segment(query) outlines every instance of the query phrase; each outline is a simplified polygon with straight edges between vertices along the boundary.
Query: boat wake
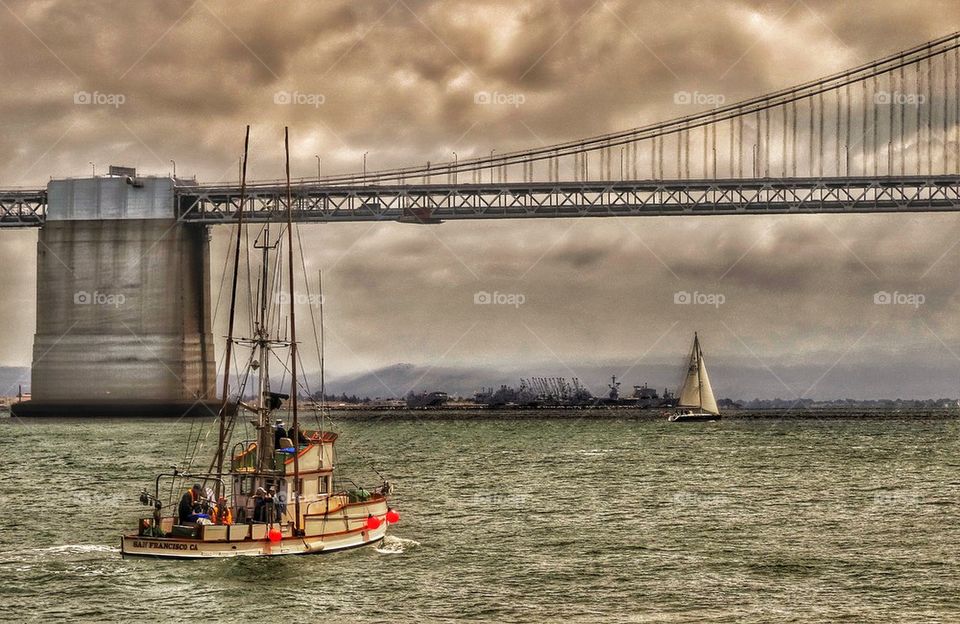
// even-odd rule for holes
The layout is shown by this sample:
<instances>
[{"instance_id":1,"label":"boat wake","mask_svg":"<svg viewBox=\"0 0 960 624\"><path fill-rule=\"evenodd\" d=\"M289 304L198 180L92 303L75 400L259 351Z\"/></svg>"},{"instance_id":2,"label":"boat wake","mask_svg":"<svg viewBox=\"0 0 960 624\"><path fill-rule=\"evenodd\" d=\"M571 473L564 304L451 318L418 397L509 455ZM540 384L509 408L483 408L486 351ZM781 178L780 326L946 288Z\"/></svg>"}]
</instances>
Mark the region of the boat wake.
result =
<instances>
[{"instance_id":1,"label":"boat wake","mask_svg":"<svg viewBox=\"0 0 960 624\"><path fill-rule=\"evenodd\" d=\"M376 552L389 555L402 554L407 551L420 546L419 542L411 539L407 539L387 534L376 548Z\"/></svg>"},{"instance_id":2,"label":"boat wake","mask_svg":"<svg viewBox=\"0 0 960 624\"><path fill-rule=\"evenodd\" d=\"M78 554L97 552L119 552L119 547L96 544L68 544L66 545L54 546L50 547L31 549L30 552L38 554L44 553L49 554Z\"/></svg>"}]
</instances>

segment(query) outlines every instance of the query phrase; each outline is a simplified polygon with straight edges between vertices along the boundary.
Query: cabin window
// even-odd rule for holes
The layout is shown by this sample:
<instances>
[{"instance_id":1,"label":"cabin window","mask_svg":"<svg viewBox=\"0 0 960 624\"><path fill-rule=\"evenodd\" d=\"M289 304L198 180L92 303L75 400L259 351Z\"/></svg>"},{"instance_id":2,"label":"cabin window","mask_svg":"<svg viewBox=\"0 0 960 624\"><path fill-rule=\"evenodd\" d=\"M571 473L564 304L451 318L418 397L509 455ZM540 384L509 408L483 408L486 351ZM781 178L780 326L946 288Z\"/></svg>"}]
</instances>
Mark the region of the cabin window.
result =
<instances>
[{"instance_id":1,"label":"cabin window","mask_svg":"<svg viewBox=\"0 0 960 624\"><path fill-rule=\"evenodd\" d=\"M246 477L242 477L238 479L239 492L243 495L250 495L254 494L255 490L255 478L251 476Z\"/></svg>"},{"instance_id":2,"label":"cabin window","mask_svg":"<svg viewBox=\"0 0 960 624\"><path fill-rule=\"evenodd\" d=\"M319 477L318 480L317 490L319 494L328 493L327 482L327 477Z\"/></svg>"}]
</instances>

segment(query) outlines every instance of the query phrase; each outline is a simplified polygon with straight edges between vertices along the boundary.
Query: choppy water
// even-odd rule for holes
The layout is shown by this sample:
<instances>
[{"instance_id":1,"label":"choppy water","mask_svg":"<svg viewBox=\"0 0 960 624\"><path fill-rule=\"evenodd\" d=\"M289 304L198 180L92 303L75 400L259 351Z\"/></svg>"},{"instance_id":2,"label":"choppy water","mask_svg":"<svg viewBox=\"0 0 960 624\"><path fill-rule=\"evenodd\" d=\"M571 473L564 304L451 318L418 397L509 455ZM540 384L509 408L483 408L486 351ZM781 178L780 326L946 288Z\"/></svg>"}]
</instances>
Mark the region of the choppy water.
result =
<instances>
[{"instance_id":1,"label":"choppy water","mask_svg":"<svg viewBox=\"0 0 960 624\"><path fill-rule=\"evenodd\" d=\"M340 466L355 475L368 475L368 458L400 486L395 501L403 519L384 545L330 555L189 562L120 558L117 549L119 531L132 527L141 509L135 497L156 471L168 467L182 454L186 426L154 421L0 421L0 620L47 621L66 616L88 621L275 621L424 622L462 620L512 622L683 622L960 621L960 422L949 420L726 421L714 424L585 420L348 423L341 426Z\"/></svg>"}]
</instances>

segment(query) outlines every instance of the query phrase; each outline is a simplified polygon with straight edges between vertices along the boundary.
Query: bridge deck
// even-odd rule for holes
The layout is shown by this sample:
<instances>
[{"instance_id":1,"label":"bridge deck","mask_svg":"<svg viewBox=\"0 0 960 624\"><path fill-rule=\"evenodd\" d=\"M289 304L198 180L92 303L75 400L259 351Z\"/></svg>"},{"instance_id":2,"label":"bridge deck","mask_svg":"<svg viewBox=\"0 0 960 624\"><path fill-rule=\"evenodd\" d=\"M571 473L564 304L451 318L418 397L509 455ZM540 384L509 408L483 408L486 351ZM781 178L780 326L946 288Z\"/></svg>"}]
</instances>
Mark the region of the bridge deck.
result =
<instances>
[{"instance_id":1,"label":"bridge deck","mask_svg":"<svg viewBox=\"0 0 960 624\"><path fill-rule=\"evenodd\" d=\"M730 215L761 214L939 212L960 210L960 176L932 176L694 180L666 180L438 185L374 185L346 186L298 185L292 188L294 219L300 222L323 222L394 221L416 223L433 223L446 220L525 218ZM240 190L238 186L186 186L177 188L177 215L181 221L206 224L232 223L237 221ZM0 227L38 227L44 223L46 211L46 191L0 191ZM252 222L285 221L285 189L282 185L255 185L247 190L244 220Z\"/></svg>"}]
</instances>

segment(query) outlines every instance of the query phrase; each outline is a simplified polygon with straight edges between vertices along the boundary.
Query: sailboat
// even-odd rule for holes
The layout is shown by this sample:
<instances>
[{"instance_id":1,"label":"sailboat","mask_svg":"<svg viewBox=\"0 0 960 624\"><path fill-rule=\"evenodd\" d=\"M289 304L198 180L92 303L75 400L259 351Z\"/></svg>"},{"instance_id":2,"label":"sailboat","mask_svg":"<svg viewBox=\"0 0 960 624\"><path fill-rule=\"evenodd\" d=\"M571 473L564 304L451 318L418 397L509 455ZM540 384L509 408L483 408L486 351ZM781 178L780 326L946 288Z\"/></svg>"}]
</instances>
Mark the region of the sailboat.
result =
<instances>
[{"instance_id":1,"label":"sailboat","mask_svg":"<svg viewBox=\"0 0 960 624\"><path fill-rule=\"evenodd\" d=\"M719 421L721 417L707 373L703 356L698 337L695 333L692 351L684 380L678 392L678 400L677 411L669 416L668 420L672 422L686 422Z\"/></svg>"},{"instance_id":2,"label":"sailboat","mask_svg":"<svg viewBox=\"0 0 960 624\"><path fill-rule=\"evenodd\" d=\"M235 336L238 275L241 265L241 246L244 236L243 210L239 209L223 387L216 452L207 470L193 471L188 463L157 476L151 489L140 492L140 502L152 508L152 514L140 518L136 531L121 536L122 555L193 559L245 556L270 556L333 552L383 541L389 525L399 522L399 513L388 505L392 487L386 480L369 490L357 485L339 489L335 475L335 433L324 429L322 398L315 431L302 428L298 398L301 389L295 315L292 207L289 172L289 137L285 129L287 188L287 216L285 231L271 234L270 223L262 224L253 246L262 255L256 296L238 298L242 301L257 301L250 315L250 336ZM233 440L239 413L249 414L254 430L246 439ZM237 354L245 364L237 376L239 388L230 401L231 362ZM285 377L289 374L290 390L273 386L270 366L279 364ZM249 125L244 144L240 207L244 206ZM277 417L283 412L293 419L288 430ZM203 438L198 434L187 444L197 450ZM323 394L323 347L319 349L321 368L321 398ZM285 311L290 322L277 322ZM245 398L255 388L255 400ZM321 302L320 335L323 327Z\"/></svg>"}]
</instances>

